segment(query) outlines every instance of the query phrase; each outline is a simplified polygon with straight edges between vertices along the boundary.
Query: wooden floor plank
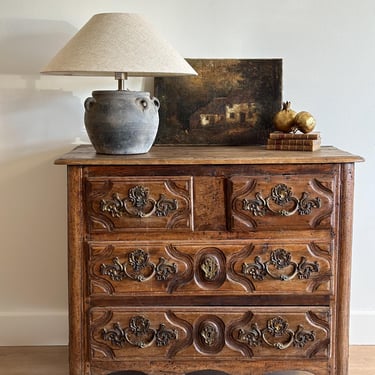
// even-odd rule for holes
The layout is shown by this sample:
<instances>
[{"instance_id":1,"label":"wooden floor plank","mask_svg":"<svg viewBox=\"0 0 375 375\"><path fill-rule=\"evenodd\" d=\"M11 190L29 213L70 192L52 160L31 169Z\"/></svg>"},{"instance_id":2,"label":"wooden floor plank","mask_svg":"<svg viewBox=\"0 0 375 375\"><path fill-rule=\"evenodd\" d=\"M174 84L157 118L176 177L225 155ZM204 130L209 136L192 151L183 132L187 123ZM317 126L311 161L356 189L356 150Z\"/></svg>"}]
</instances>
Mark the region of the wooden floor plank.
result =
<instances>
[{"instance_id":1,"label":"wooden floor plank","mask_svg":"<svg viewBox=\"0 0 375 375\"><path fill-rule=\"evenodd\" d=\"M349 375L375 375L375 346L350 346L349 369Z\"/></svg>"},{"instance_id":2,"label":"wooden floor plank","mask_svg":"<svg viewBox=\"0 0 375 375\"><path fill-rule=\"evenodd\" d=\"M66 346L54 346L38 347L35 346L31 347L0 347L0 375L68 375L68 350Z\"/></svg>"},{"instance_id":3,"label":"wooden floor plank","mask_svg":"<svg viewBox=\"0 0 375 375\"><path fill-rule=\"evenodd\" d=\"M0 347L0 375L68 375L68 351L66 346L49 346L47 347ZM349 375L375 375L375 346L350 346L350 366Z\"/></svg>"}]
</instances>

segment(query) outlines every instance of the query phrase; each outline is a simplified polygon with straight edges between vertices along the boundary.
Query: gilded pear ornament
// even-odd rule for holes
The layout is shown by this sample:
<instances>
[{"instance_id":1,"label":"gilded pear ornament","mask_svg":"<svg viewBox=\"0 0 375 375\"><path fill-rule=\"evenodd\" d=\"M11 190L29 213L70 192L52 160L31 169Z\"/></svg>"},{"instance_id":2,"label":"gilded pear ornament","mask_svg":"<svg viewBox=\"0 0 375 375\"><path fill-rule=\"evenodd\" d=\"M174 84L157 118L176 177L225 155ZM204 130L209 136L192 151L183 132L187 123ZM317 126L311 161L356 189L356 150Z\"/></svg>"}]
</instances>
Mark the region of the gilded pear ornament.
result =
<instances>
[{"instance_id":1,"label":"gilded pear ornament","mask_svg":"<svg viewBox=\"0 0 375 375\"><path fill-rule=\"evenodd\" d=\"M314 127L315 129L316 122L315 118L308 112L306 111L302 111L298 113L297 114L294 119L294 126L300 131L305 134L313 131Z\"/></svg>"}]
</instances>

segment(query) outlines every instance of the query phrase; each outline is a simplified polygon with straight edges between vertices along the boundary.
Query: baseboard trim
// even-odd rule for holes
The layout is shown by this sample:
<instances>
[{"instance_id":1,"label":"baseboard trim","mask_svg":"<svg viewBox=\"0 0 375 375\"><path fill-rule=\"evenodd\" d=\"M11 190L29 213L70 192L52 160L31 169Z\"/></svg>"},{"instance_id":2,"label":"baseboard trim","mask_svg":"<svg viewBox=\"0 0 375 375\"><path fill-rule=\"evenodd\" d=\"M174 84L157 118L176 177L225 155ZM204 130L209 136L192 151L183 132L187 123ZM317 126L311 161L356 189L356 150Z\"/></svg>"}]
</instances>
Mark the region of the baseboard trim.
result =
<instances>
[{"instance_id":1,"label":"baseboard trim","mask_svg":"<svg viewBox=\"0 0 375 375\"><path fill-rule=\"evenodd\" d=\"M0 346L34 346L57 345L68 345L68 316L66 311L58 311L56 312L8 312L4 313L0 312Z\"/></svg>"},{"instance_id":2,"label":"baseboard trim","mask_svg":"<svg viewBox=\"0 0 375 375\"><path fill-rule=\"evenodd\" d=\"M58 311L56 312L33 312L29 313L23 312L7 313L0 313L0 346L39 346L68 345L68 316L66 311ZM350 345L375 345L375 311L352 311L350 319Z\"/></svg>"},{"instance_id":3,"label":"baseboard trim","mask_svg":"<svg viewBox=\"0 0 375 375\"><path fill-rule=\"evenodd\" d=\"M375 345L375 311L351 311L350 324L350 341L349 339L351 345Z\"/></svg>"}]
</instances>

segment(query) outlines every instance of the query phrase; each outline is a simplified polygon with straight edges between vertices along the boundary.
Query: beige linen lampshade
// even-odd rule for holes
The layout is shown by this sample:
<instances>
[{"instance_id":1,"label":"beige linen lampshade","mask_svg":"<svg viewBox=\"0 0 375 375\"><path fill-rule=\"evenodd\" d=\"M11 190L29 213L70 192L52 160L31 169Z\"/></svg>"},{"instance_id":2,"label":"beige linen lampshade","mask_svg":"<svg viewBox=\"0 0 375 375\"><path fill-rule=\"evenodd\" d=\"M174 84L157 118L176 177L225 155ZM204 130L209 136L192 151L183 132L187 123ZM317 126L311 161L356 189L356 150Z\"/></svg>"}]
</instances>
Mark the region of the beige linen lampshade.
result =
<instances>
[{"instance_id":1,"label":"beige linen lampshade","mask_svg":"<svg viewBox=\"0 0 375 375\"><path fill-rule=\"evenodd\" d=\"M93 16L71 40L65 45L42 71L43 74L61 75L106 76L113 76L117 72L122 72L129 76L145 77L152 76L197 75L195 71L165 39L140 15L124 13L101 13Z\"/></svg>"},{"instance_id":2,"label":"beige linen lampshade","mask_svg":"<svg viewBox=\"0 0 375 375\"><path fill-rule=\"evenodd\" d=\"M132 154L148 152L152 145L156 136L159 122L158 111L160 104L157 98L152 98L148 92L135 92L124 90L123 80L130 76L147 77L164 76L197 75L195 71L177 51L149 24L139 14L115 13L104 13L93 16L82 28L57 54L42 71L42 73L52 75L112 76L118 80L118 91L93 91L93 96L85 100L85 124L90 140L98 153L113 154Z\"/></svg>"}]
</instances>

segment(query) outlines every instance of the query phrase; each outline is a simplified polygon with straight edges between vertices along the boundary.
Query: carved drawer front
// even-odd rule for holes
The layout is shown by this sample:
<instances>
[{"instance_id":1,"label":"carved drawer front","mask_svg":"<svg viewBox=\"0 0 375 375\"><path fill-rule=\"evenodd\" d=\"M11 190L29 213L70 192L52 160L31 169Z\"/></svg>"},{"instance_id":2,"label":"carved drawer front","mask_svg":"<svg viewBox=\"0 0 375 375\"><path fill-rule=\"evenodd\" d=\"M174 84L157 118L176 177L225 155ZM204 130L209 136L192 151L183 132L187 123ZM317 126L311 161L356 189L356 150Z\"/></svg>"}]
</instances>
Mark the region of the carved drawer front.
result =
<instances>
[{"instance_id":1,"label":"carved drawer front","mask_svg":"<svg viewBox=\"0 0 375 375\"><path fill-rule=\"evenodd\" d=\"M276 308L230 308L221 307L219 312L209 308L171 309L158 308L148 311L144 309L98 308L91 309L89 314L90 334L89 343L93 360L106 361L142 360L146 357L154 360L167 359L195 359L201 357L228 359L276 359L281 357L292 359L319 359L328 358L330 338L329 310L324 308L297 308L293 309L280 307Z\"/></svg>"},{"instance_id":2,"label":"carved drawer front","mask_svg":"<svg viewBox=\"0 0 375 375\"><path fill-rule=\"evenodd\" d=\"M93 177L86 180L86 197L89 229L92 233L111 232L139 231L143 232L153 230L163 231L172 229L186 231L191 231L193 227L192 202L192 177L123 177L97 178Z\"/></svg>"},{"instance_id":3,"label":"carved drawer front","mask_svg":"<svg viewBox=\"0 0 375 375\"><path fill-rule=\"evenodd\" d=\"M233 177L229 180L230 200L230 226L232 230L246 231L257 230L304 229L326 229L334 226L335 176L322 174L317 176L311 175L285 175Z\"/></svg>"},{"instance_id":4,"label":"carved drawer front","mask_svg":"<svg viewBox=\"0 0 375 375\"><path fill-rule=\"evenodd\" d=\"M251 242L239 241L214 244L200 243L189 244L181 242L171 243L153 242L115 243L95 242L88 245L89 261L89 286L91 295L133 295L137 293L144 295L155 295L222 294L227 295L233 293L246 295L255 294L283 294L287 293L306 294L332 294L332 247L330 243L324 242L293 243L281 242L265 243L259 239Z\"/></svg>"}]
</instances>

